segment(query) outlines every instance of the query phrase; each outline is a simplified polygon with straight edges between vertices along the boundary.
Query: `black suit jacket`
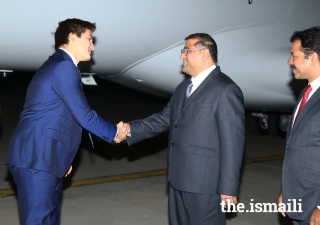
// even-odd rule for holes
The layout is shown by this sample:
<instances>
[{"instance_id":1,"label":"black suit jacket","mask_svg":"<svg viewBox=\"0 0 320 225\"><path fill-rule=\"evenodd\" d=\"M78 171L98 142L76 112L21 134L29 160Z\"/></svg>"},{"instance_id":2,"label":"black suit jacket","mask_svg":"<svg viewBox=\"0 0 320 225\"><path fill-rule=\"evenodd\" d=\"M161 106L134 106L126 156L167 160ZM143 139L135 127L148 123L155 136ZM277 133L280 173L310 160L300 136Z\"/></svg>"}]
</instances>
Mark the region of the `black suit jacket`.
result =
<instances>
[{"instance_id":1,"label":"black suit jacket","mask_svg":"<svg viewBox=\"0 0 320 225\"><path fill-rule=\"evenodd\" d=\"M186 89L191 79L184 80L176 89L170 100L166 106L162 111L144 119L130 122L131 130L131 138L127 139L129 145L154 136L169 129L168 172L168 180L173 188L183 191L206 194L226 194L235 196L238 195L238 186L243 155L245 135L244 124L244 104L242 92L238 86L227 76L220 71L220 67L216 67L210 74L187 100L183 105L183 101Z\"/></svg>"},{"instance_id":2,"label":"black suit jacket","mask_svg":"<svg viewBox=\"0 0 320 225\"><path fill-rule=\"evenodd\" d=\"M283 202L286 204L290 204L292 209L297 208L296 212L287 212L288 216L294 219L301 220L309 220L313 211L320 203L320 89L318 89L310 98L307 102L297 118L294 126L292 127L294 113L297 109L297 105L293 112L290 125L288 129L287 136L285 156L283 165L282 188ZM302 212L298 212L299 208L299 204L294 206L293 199L302 206ZM298 102L300 102L305 89L301 93Z\"/></svg>"}]
</instances>

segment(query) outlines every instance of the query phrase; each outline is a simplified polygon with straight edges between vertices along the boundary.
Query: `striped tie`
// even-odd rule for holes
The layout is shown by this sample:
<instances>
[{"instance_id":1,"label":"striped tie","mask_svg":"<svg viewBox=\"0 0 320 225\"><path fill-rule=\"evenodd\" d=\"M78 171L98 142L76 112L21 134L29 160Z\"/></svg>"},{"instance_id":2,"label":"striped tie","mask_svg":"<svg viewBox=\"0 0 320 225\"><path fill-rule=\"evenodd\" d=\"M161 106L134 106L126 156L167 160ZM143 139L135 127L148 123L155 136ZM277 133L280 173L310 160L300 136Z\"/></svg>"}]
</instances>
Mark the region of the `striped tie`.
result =
<instances>
[{"instance_id":1,"label":"striped tie","mask_svg":"<svg viewBox=\"0 0 320 225\"><path fill-rule=\"evenodd\" d=\"M193 84L191 80L187 88L185 95L185 101L190 95L192 90Z\"/></svg>"}]
</instances>

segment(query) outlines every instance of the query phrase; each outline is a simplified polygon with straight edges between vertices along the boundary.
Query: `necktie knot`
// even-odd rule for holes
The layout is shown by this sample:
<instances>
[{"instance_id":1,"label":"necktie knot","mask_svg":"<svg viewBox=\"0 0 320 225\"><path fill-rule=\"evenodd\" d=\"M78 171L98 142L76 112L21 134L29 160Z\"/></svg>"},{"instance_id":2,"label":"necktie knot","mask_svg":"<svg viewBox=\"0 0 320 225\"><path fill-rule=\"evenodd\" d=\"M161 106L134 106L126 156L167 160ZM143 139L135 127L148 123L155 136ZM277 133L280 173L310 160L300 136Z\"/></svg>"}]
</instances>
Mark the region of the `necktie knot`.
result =
<instances>
[{"instance_id":1,"label":"necktie knot","mask_svg":"<svg viewBox=\"0 0 320 225\"><path fill-rule=\"evenodd\" d=\"M187 88L186 93L186 97L187 99L190 95L192 90L193 84L191 80Z\"/></svg>"},{"instance_id":2,"label":"necktie knot","mask_svg":"<svg viewBox=\"0 0 320 225\"><path fill-rule=\"evenodd\" d=\"M308 97L310 93L312 90L312 89L311 85L308 85L305 91L304 95L306 95Z\"/></svg>"},{"instance_id":3,"label":"necktie knot","mask_svg":"<svg viewBox=\"0 0 320 225\"><path fill-rule=\"evenodd\" d=\"M192 90L193 85L192 82L191 80L187 88L184 96L183 103L184 104L190 95Z\"/></svg>"}]
</instances>

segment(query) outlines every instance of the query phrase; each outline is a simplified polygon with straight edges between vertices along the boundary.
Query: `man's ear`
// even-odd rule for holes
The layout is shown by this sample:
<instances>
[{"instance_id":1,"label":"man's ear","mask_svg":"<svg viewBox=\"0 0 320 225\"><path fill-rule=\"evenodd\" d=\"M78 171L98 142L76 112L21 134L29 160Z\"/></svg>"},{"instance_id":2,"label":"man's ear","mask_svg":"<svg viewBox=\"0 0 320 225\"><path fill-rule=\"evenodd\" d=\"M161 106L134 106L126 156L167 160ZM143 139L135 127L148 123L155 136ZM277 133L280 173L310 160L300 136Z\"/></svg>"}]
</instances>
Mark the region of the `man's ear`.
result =
<instances>
[{"instance_id":1,"label":"man's ear","mask_svg":"<svg viewBox=\"0 0 320 225\"><path fill-rule=\"evenodd\" d=\"M319 55L315 52L314 52L308 57L310 57L312 65L315 65L316 63L320 63L319 59Z\"/></svg>"},{"instance_id":2,"label":"man's ear","mask_svg":"<svg viewBox=\"0 0 320 225\"><path fill-rule=\"evenodd\" d=\"M69 43L70 41L74 42L76 38L76 34L74 34L70 32L68 36Z\"/></svg>"},{"instance_id":3,"label":"man's ear","mask_svg":"<svg viewBox=\"0 0 320 225\"><path fill-rule=\"evenodd\" d=\"M210 57L210 53L208 49L204 49L203 52L203 58L202 56L203 61L204 61L208 60L211 56Z\"/></svg>"}]
</instances>

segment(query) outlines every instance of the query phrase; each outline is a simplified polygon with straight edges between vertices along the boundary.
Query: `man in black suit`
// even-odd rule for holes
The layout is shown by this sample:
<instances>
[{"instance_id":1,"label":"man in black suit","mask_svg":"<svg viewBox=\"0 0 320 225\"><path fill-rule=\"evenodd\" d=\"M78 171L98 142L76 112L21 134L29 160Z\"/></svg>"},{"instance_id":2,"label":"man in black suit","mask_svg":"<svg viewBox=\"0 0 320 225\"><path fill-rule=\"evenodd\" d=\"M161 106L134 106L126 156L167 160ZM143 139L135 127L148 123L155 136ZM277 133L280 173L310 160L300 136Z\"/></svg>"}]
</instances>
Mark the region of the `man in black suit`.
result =
<instances>
[{"instance_id":1,"label":"man in black suit","mask_svg":"<svg viewBox=\"0 0 320 225\"><path fill-rule=\"evenodd\" d=\"M217 45L210 35L202 33L196 33L188 36L180 57L183 61L182 71L191 76L177 87L171 99L162 111L144 119L130 122L123 127L123 132L130 131L132 136L126 139L129 145L154 136L169 129L168 172L167 181L169 185L169 219L171 225L202 225L225 224L225 216L220 205L221 201L237 203L238 187L244 147L245 134L244 127L244 102L241 90L229 77L220 71L220 67L216 66L217 60Z\"/></svg>"},{"instance_id":2,"label":"man in black suit","mask_svg":"<svg viewBox=\"0 0 320 225\"><path fill-rule=\"evenodd\" d=\"M286 151L283 165L282 186L282 193L279 198L279 203L285 204L287 212L282 212L283 216L288 215L293 221L293 225L298 225L312 224L310 225L320 224L320 129L320 92L319 88L320 84L320 27L314 27L306 30L294 32L290 40L292 44L291 56L288 62L296 79L304 79L308 80L309 84L301 93L296 107L293 112L291 122L287 134ZM289 203L291 210L287 207Z\"/></svg>"}]
</instances>

